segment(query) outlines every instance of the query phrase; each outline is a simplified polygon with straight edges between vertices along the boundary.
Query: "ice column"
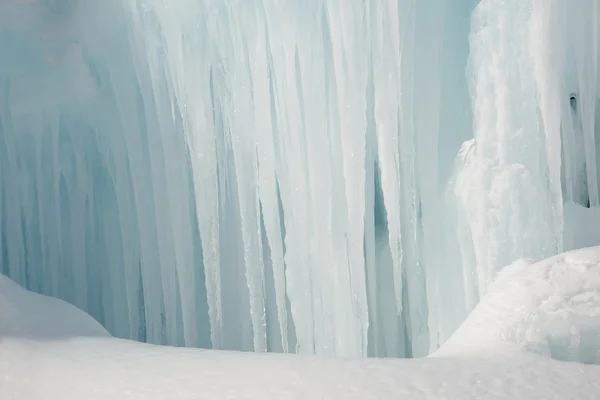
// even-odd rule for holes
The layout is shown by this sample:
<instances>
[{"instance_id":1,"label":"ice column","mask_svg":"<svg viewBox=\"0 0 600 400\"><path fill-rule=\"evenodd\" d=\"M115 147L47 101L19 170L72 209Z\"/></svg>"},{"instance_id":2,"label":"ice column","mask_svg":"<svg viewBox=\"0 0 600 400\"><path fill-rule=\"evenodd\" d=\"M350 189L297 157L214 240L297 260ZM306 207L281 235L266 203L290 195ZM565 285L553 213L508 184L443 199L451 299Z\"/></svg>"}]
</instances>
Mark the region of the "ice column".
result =
<instances>
[{"instance_id":1,"label":"ice column","mask_svg":"<svg viewBox=\"0 0 600 400\"><path fill-rule=\"evenodd\" d=\"M459 228L469 230L474 259L467 256L470 249L463 249L464 274L476 274L479 296L484 293L496 270L517 257L541 258L561 250L561 201L556 170L560 165L558 128L552 114L557 112L551 72L540 71L539 64L546 55L548 44L536 43L545 34L537 19L542 18L529 2L510 1L501 2L491 0L480 2L472 15L471 48L469 67L474 119L475 139L463 146L455 189L455 194L466 219L458 222ZM540 97L543 101L540 116Z\"/></svg>"}]
</instances>

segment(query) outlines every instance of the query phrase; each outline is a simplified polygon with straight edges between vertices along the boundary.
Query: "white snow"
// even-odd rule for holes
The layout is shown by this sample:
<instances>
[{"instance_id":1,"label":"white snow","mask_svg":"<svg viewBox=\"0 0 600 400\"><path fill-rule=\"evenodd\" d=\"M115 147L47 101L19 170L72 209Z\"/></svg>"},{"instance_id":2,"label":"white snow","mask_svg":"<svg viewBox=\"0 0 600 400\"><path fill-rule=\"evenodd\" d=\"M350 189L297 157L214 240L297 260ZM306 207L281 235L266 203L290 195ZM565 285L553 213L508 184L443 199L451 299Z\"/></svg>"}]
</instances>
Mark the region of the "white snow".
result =
<instances>
[{"instance_id":1,"label":"white snow","mask_svg":"<svg viewBox=\"0 0 600 400\"><path fill-rule=\"evenodd\" d=\"M502 270L490 287L489 292L451 339L437 352L425 359L367 359L248 353L178 348L145 344L109 337L92 319L69 304L25 291L5 277L0 277L0 398L4 400L71 399L107 400L122 399L385 399L437 400L442 399L557 399L597 400L600 389L600 247L569 252L537 263L520 260Z\"/></svg>"}]
</instances>

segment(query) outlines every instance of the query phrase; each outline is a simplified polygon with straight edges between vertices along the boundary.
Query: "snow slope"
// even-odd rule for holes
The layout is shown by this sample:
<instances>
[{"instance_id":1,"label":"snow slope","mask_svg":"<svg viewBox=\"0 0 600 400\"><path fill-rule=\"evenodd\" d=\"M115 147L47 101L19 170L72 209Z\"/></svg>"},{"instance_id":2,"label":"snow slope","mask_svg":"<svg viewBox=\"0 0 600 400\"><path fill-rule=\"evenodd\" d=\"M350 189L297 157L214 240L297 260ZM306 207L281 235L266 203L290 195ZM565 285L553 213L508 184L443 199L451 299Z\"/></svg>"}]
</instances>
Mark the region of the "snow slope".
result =
<instances>
[{"instance_id":1,"label":"snow slope","mask_svg":"<svg viewBox=\"0 0 600 400\"><path fill-rule=\"evenodd\" d=\"M437 352L428 358L415 360L323 358L295 355L241 353L156 346L108 337L96 322L66 303L26 292L0 275L0 400L73 399L170 399L454 399L597 399L600 395L600 366L559 360L563 359L600 364L600 247L569 252L537 263L521 260L502 270L487 295L452 338Z\"/></svg>"},{"instance_id":2,"label":"snow slope","mask_svg":"<svg viewBox=\"0 0 600 400\"><path fill-rule=\"evenodd\" d=\"M75 307L61 300L37 294L24 289L6 277L0 274L0 339L14 338L45 341L49 340L64 339L71 337L109 337L108 332L96 321Z\"/></svg>"}]
</instances>

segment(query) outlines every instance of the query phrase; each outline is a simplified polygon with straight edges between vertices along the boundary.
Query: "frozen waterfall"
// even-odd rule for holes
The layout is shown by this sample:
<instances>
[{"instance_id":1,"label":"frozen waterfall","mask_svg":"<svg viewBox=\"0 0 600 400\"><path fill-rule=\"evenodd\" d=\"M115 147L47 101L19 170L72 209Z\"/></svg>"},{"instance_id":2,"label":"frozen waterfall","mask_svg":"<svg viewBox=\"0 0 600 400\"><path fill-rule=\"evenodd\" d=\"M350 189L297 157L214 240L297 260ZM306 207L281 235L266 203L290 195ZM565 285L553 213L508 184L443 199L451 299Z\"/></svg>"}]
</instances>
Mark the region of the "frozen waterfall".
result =
<instances>
[{"instance_id":1,"label":"frozen waterfall","mask_svg":"<svg viewBox=\"0 0 600 400\"><path fill-rule=\"evenodd\" d=\"M424 356L448 339L486 290L498 269L520 257L540 259L571 248L600 243L599 141L598 1L528 0L7 0L0 2L0 271L30 289L66 300L88 312L116 336L162 344L329 355L414 357Z\"/></svg>"}]
</instances>

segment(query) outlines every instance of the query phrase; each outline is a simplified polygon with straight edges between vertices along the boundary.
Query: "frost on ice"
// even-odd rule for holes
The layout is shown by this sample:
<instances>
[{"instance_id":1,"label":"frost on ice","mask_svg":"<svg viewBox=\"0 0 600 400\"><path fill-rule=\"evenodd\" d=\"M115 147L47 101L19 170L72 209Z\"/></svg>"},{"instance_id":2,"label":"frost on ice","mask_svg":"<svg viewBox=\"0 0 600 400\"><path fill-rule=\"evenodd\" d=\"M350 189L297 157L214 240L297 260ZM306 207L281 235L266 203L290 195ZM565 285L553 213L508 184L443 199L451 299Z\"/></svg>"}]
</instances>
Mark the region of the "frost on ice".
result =
<instances>
[{"instance_id":1,"label":"frost on ice","mask_svg":"<svg viewBox=\"0 0 600 400\"><path fill-rule=\"evenodd\" d=\"M567 249L600 243L598 173L595 119L598 87L598 7L595 1L567 5L563 0L321 0L173 1L109 0L101 2L46 0L10 0L0 3L0 271L33 291L62 298L89 312L114 335L155 343L228 349L312 353L330 355L423 356L443 344L477 303L501 267L520 257L542 258Z\"/></svg>"}]
</instances>

